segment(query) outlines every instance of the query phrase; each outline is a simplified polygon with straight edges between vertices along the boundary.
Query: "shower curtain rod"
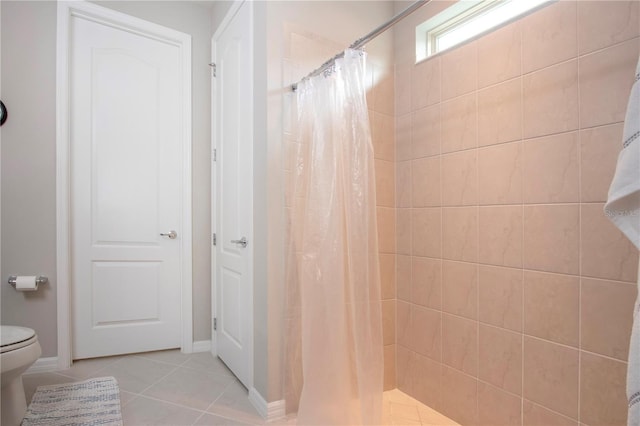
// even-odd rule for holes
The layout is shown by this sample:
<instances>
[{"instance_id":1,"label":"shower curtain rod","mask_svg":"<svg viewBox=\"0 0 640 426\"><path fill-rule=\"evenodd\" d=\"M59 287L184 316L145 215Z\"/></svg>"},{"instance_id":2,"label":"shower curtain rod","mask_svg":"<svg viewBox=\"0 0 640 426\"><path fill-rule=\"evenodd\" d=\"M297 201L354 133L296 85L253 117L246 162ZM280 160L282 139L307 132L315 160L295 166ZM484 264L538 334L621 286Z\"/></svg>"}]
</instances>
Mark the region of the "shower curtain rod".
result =
<instances>
[{"instance_id":1,"label":"shower curtain rod","mask_svg":"<svg viewBox=\"0 0 640 426\"><path fill-rule=\"evenodd\" d=\"M349 47L351 49L357 49L361 48L366 44L409 15L422 6L430 2L432 0L417 0L404 10L399 13L383 24L373 30L361 38L352 43ZM325 62L319 67L304 77L297 83L291 84L291 90L295 92L300 81L318 75L335 63L336 60L344 56L344 52L341 52Z\"/></svg>"}]
</instances>

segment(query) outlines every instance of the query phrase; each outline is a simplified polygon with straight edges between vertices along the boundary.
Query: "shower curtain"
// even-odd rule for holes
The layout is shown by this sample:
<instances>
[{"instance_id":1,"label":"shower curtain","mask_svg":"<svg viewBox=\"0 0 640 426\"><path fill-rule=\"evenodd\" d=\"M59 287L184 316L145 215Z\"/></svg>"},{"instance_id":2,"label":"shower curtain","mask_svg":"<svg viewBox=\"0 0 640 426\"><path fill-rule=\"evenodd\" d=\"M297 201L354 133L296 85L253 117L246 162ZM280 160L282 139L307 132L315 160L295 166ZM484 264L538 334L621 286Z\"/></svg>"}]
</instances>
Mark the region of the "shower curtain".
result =
<instances>
[{"instance_id":1,"label":"shower curtain","mask_svg":"<svg viewBox=\"0 0 640 426\"><path fill-rule=\"evenodd\" d=\"M380 285L377 239L374 163L365 93L365 52L348 49L331 69L318 76L303 80L297 87L298 126L295 165L291 175L289 258L287 272L287 325L285 395L288 412L297 411L298 425L346 425L379 424L381 420L383 376L383 366Z\"/></svg>"}]
</instances>

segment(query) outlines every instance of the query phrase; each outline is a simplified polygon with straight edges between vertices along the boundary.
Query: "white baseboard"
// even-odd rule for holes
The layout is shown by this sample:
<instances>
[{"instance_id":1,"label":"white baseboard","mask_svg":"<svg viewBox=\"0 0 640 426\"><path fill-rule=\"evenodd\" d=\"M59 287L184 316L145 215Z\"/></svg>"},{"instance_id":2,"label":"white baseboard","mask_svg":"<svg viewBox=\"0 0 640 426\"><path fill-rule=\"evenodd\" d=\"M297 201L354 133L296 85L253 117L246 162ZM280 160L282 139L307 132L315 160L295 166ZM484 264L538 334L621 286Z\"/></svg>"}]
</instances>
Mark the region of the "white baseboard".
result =
<instances>
[{"instance_id":1,"label":"white baseboard","mask_svg":"<svg viewBox=\"0 0 640 426\"><path fill-rule=\"evenodd\" d=\"M270 421L282 418L286 416L285 405L285 401L281 400L268 403L266 401L255 388L252 387L249 391L249 400L259 413L266 421Z\"/></svg>"},{"instance_id":2,"label":"white baseboard","mask_svg":"<svg viewBox=\"0 0 640 426\"><path fill-rule=\"evenodd\" d=\"M204 340L202 341L195 341L194 340L192 349L193 353L204 352L210 352L212 347L211 342L211 340Z\"/></svg>"},{"instance_id":3,"label":"white baseboard","mask_svg":"<svg viewBox=\"0 0 640 426\"><path fill-rule=\"evenodd\" d=\"M32 374L59 371L58 364L58 357L41 357L23 374ZM192 349L194 353L197 352L211 352L211 340L206 340L204 341L194 341Z\"/></svg>"},{"instance_id":4,"label":"white baseboard","mask_svg":"<svg viewBox=\"0 0 640 426\"><path fill-rule=\"evenodd\" d=\"M29 368L24 374L30 374L50 372L58 371L58 357L48 357L44 358L40 357L34 364L32 364Z\"/></svg>"}]
</instances>

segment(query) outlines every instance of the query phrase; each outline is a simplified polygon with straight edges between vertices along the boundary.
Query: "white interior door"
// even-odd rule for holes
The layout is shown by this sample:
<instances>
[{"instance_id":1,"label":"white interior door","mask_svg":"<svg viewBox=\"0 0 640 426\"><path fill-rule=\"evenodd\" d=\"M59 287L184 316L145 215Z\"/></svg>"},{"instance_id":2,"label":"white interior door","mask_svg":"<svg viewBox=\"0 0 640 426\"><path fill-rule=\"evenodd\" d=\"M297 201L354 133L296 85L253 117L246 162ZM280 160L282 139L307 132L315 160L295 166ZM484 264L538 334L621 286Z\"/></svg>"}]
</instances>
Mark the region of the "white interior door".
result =
<instances>
[{"instance_id":1,"label":"white interior door","mask_svg":"<svg viewBox=\"0 0 640 426\"><path fill-rule=\"evenodd\" d=\"M184 95L184 65L179 46L119 26L87 19L80 14L71 17L69 57L71 258L73 353L75 359L181 347L181 286L192 284L182 282L181 269L183 265L181 246L185 232L182 214L183 192L183 150L186 123L183 115Z\"/></svg>"},{"instance_id":2,"label":"white interior door","mask_svg":"<svg viewBox=\"0 0 640 426\"><path fill-rule=\"evenodd\" d=\"M218 355L247 388L251 388L253 375L252 338L253 333L252 270L253 242L252 238L253 156L252 50L251 2L244 2L227 25L213 39L213 61L216 66L216 76L213 81L214 133L214 146L216 150L214 166L214 229L217 235L214 257L215 299L214 305L217 326L214 332L215 347Z\"/></svg>"}]
</instances>

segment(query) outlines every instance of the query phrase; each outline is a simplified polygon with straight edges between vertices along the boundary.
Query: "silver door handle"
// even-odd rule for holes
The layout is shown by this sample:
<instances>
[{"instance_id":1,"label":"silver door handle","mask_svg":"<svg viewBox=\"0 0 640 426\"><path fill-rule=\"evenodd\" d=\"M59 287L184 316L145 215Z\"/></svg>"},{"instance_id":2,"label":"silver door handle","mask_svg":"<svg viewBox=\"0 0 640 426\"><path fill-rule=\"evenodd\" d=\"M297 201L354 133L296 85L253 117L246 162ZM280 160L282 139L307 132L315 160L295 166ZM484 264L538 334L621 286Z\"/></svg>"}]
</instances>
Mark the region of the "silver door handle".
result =
<instances>
[{"instance_id":1,"label":"silver door handle","mask_svg":"<svg viewBox=\"0 0 640 426\"><path fill-rule=\"evenodd\" d=\"M168 233L160 233L161 236L166 236L170 238L171 239L176 239L177 237L177 232L174 230L172 230Z\"/></svg>"},{"instance_id":2,"label":"silver door handle","mask_svg":"<svg viewBox=\"0 0 640 426\"><path fill-rule=\"evenodd\" d=\"M243 237L239 240L231 240L231 243L235 244L239 244L240 245L244 248L247 246L248 242L249 241L245 238L247 237Z\"/></svg>"}]
</instances>

